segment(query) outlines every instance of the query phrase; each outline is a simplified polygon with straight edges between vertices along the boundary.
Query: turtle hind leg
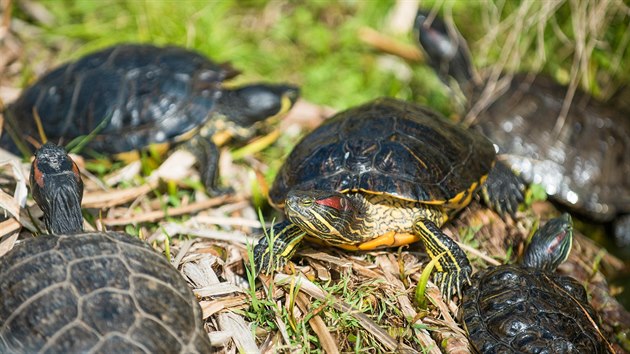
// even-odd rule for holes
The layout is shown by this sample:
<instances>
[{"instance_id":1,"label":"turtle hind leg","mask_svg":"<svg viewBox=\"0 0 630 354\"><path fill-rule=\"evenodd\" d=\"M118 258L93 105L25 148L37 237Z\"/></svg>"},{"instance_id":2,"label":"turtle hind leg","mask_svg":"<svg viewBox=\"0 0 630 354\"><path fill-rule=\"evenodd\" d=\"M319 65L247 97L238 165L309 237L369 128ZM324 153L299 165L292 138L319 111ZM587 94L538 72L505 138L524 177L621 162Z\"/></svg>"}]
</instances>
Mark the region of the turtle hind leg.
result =
<instances>
[{"instance_id":1,"label":"turtle hind leg","mask_svg":"<svg viewBox=\"0 0 630 354\"><path fill-rule=\"evenodd\" d=\"M525 182L518 176L506 165L499 161L494 166L490 172L487 179L481 188L481 194L486 204L498 213L503 218L507 212L514 220L518 209L518 205L524 201Z\"/></svg>"},{"instance_id":2,"label":"turtle hind leg","mask_svg":"<svg viewBox=\"0 0 630 354\"><path fill-rule=\"evenodd\" d=\"M439 258L436 264L437 271L434 276L435 283L439 286L443 296L448 300L456 293L461 299L461 287L464 282L470 284L470 276L472 272L472 268L465 254L455 241L441 231L437 225L431 221L426 219L418 219L414 225L414 231L418 234L425 244L426 250L431 259Z\"/></svg>"},{"instance_id":3,"label":"turtle hind leg","mask_svg":"<svg viewBox=\"0 0 630 354\"><path fill-rule=\"evenodd\" d=\"M253 251L255 267L257 273L261 272L267 274L284 266L291 258L295 252L299 243L301 242L305 235L305 232L295 225L288 221L285 221L274 225L272 229L258 241Z\"/></svg>"},{"instance_id":4,"label":"turtle hind leg","mask_svg":"<svg viewBox=\"0 0 630 354\"><path fill-rule=\"evenodd\" d=\"M199 135L198 134L185 143L184 148L190 151L196 158L200 174L201 180L206 189L207 193L211 196L216 196L230 193L234 193L232 189L228 187L219 187L219 166L220 151L216 144L210 138Z\"/></svg>"}]
</instances>

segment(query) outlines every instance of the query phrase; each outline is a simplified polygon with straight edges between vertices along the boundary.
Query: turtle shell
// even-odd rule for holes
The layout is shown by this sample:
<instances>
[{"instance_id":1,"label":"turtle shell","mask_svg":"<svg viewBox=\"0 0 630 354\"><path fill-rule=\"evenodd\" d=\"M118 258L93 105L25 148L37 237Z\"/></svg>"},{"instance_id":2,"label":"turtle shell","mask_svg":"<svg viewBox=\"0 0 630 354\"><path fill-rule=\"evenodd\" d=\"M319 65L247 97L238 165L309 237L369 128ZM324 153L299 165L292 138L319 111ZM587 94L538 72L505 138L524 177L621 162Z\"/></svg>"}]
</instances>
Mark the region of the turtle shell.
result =
<instances>
[{"instance_id":1,"label":"turtle shell","mask_svg":"<svg viewBox=\"0 0 630 354\"><path fill-rule=\"evenodd\" d=\"M597 319L596 313L588 302L586 292L583 286L573 278L534 268L525 268L512 265L503 265L496 267L491 267L474 274L472 278L472 286L464 290L462 310L464 322L472 342L477 351L483 353L608 353L606 345L591 321Z\"/></svg>"},{"instance_id":2,"label":"turtle shell","mask_svg":"<svg viewBox=\"0 0 630 354\"><path fill-rule=\"evenodd\" d=\"M88 55L59 67L40 78L37 82L25 90L22 94L9 108L7 118L11 129L21 137L30 136L40 141L36 128L33 112L37 111L49 140L67 142L77 137L94 134L87 147L106 154L114 154L133 150L155 143L168 142L198 127L209 119L209 114L221 92L222 81L237 74L229 68L216 64L200 54L183 48L130 44L114 46ZM16 152L16 147L7 134L3 135L2 146Z\"/></svg>"},{"instance_id":3,"label":"turtle shell","mask_svg":"<svg viewBox=\"0 0 630 354\"><path fill-rule=\"evenodd\" d=\"M166 259L140 240L118 233L87 233L78 235L55 236L46 235L24 241L0 259L0 353L33 353L37 352L56 353L92 352L115 353L210 353L212 349L202 323L200 308L195 297L178 271L171 266Z\"/></svg>"},{"instance_id":4,"label":"turtle shell","mask_svg":"<svg viewBox=\"0 0 630 354\"><path fill-rule=\"evenodd\" d=\"M566 88L543 76L539 76L533 81L524 75L516 75L507 92L497 98L477 119L478 126L487 137L499 146L499 153L505 156L506 162L528 182L541 184L552 198L597 220L609 221L618 213L630 212L630 124L630 119L623 114L602 104L583 92L576 92L565 120L560 128L556 127L566 94Z\"/></svg>"},{"instance_id":5,"label":"turtle shell","mask_svg":"<svg viewBox=\"0 0 630 354\"><path fill-rule=\"evenodd\" d=\"M473 192L474 188L488 173L494 163L495 153L493 145L482 135L454 124L426 107L390 98L381 98L366 104L338 113L308 135L295 147L278 173L270 192L271 202L281 207L289 190L334 190L342 192L359 191L367 193L384 194L397 198L434 204L451 203L451 207L458 208L463 200L462 196Z\"/></svg>"}]
</instances>

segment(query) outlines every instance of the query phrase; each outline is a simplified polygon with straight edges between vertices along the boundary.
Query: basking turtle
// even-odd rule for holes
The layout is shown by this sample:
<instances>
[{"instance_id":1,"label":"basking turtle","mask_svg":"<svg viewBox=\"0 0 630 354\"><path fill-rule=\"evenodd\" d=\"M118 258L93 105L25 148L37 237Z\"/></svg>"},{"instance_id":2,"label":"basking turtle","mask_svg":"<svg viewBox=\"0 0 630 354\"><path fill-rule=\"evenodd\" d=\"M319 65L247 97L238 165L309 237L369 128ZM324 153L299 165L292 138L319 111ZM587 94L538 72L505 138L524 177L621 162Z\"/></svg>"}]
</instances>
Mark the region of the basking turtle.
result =
<instances>
[{"instance_id":1,"label":"basking turtle","mask_svg":"<svg viewBox=\"0 0 630 354\"><path fill-rule=\"evenodd\" d=\"M541 184L552 199L587 217L600 222L616 221L615 232L617 240L622 244L630 244L630 188L630 119L620 112L596 100L582 91L577 91L562 125L556 127L568 89L543 75L538 75L533 79L527 74L516 74L503 94L496 96L491 104L475 116L475 125L491 140L498 145L502 160L521 176L526 182ZM417 16L416 25L419 41L426 52L431 65L446 83L449 76L455 79L466 93L470 93L470 103L474 104L482 93L484 84L475 76L465 40L455 29L449 30L444 22L438 17L431 20L427 12L420 10Z\"/></svg>"},{"instance_id":2,"label":"basking turtle","mask_svg":"<svg viewBox=\"0 0 630 354\"><path fill-rule=\"evenodd\" d=\"M87 143L81 152L88 155L92 152L108 155L122 155L150 145L187 141L187 146L197 156L203 182L210 193L219 192L217 186L219 150L216 145L222 145L230 136L247 137L253 133L252 125L266 118L286 112L298 98L299 90L291 85L254 84L233 89L226 88L222 82L238 74L226 65L220 65L197 53L183 48L133 44L114 46L88 55L54 69L24 91L18 99L8 107L5 127L9 134L5 134L0 142L0 146L16 153L19 147L25 155L29 153L27 139L39 140L34 116L35 112L41 119L44 131L51 141L69 141L84 136Z\"/></svg>"},{"instance_id":3,"label":"basking turtle","mask_svg":"<svg viewBox=\"0 0 630 354\"><path fill-rule=\"evenodd\" d=\"M47 144L37 151L31 172L31 185L34 197L45 213L45 223L51 235L43 235L23 241L0 259L0 353L72 353L77 352L108 353L210 353L212 348L202 322L201 313L197 300L177 270L163 257L142 241L122 233L83 232L81 210L82 183L76 166L61 147Z\"/></svg>"},{"instance_id":4,"label":"basking turtle","mask_svg":"<svg viewBox=\"0 0 630 354\"><path fill-rule=\"evenodd\" d=\"M267 272L281 266L291 257L300 241L305 237L348 250L369 250L382 247L393 247L422 240L430 257L435 258L444 253L437 266L436 280L445 296L450 297L470 275L471 268L465 254L453 240L439 229L453 214L467 205L480 185L484 183L495 161L494 146L481 135L455 125L425 107L389 98L382 98L337 114L304 138L293 150L279 172L270 191L270 203L284 209L288 220L274 226L272 248L268 238L263 237L255 247L254 253L257 269ZM512 189L492 189L487 192L493 194L511 193ZM498 201L513 201L509 198L494 198Z\"/></svg>"},{"instance_id":5,"label":"basking turtle","mask_svg":"<svg viewBox=\"0 0 630 354\"><path fill-rule=\"evenodd\" d=\"M484 353L614 353L613 349L602 334L598 326L598 316L589 303L585 289L578 281L570 277L554 274L555 269L568 257L572 243L572 225L571 218L567 213L558 218L548 221L546 225L536 232L519 265L504 265L487 268L472 275L472 286L463 288L462 318L471 341L476 351Z\"/></svg>"}]
</instances>

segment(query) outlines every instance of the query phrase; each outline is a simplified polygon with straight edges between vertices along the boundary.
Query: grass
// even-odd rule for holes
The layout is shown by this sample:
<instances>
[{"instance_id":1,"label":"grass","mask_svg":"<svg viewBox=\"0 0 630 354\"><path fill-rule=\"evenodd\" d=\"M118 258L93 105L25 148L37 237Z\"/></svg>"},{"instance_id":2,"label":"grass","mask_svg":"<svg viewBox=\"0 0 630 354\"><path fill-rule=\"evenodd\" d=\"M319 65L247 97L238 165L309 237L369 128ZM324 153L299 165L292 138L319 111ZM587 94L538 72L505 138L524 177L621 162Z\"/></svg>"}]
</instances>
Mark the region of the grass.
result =
<instances>
[{"instance_id":1,"label":"grass","mask_svg":"<svg viewBox=\"0 0 630 354\"><path fill-rule=\"evenodd\" d=\"M382 96L392 96L427 104L449 116L453 114L452 98L428 67L377 52L359 39L358 32L362 27L370 27L388 35L399 43L415 46L410 33L394 33L388 20L395 3L390 1L313 1L304 3L289 1L92 1L46 0L38 2L52 14L53 23L43 25L29 12L16 7L14 17L28 23L38 31L20 33L26 54L17 86L23 86L54 65L119 42L147 42L162 45L176 45L194 49L220 62L228 61L242 72L233 85L257 81L286 81L300 85L304 99L317 104L342 109ZM358 309L400 342L427 351L422 335L429 328L436 337L444 330L444 313L430 300L425 323L408 318L401 305L401 298L411 298L421 270L420 259L426 264L423 254L413 247L400 252L396 269L403 285L399 288L384 280L387 271L362 258L358 262L352 255L331 251L337 263L308 256L307 265L324 265L329 274L323 275L307 267L301 267L329 296L328 300L311 299L307 311L302 310L297 287L271 284L263 297L250 269L247 262L229 260L233 246L204 240L192 258L201 254L210 254L222 260L214 266L225 279L239 273L246 282L248 301L246 307L235 309L253 323L252 331L260 343L268 339L267 348L278 349L298 345L301 352L321 352L323 337L314 331L311 319L320 317L342 351L363 352L388 351L380 337L366 329L356 317L333 306L333 299L339 299ZM575 77L586 90L606 99L624 82L630 82L630 52L627 47L629 13L621 11L585 19L584 15L609 2L580 2L569 0L551 8L544 2L486 2L428 1L425 6L440 6L445 13L452 11L454 20L471 45L476 65L482 67L499 65L512 70L540 70L566 82ZM161 185L147 200L140 199L124 207L137 211L178 207L198 198L200 189L198 181L185 180ZM253 154L253 158L265 167L258 170L270 184L290 149L306 131L284 132L272 146ZM153 240L157 248L177 251L189 234L173 236L162 223L142 223L125 226L126 232ZM239 158L233 169L245 177L244 190L256 184L249 202L255 206L236 210L254 220L259 206L269 220L275 215L266 203L247 159ZM466 243L489 252L489 242L479 241L480 234L488 234L488 227L462 225L450 228ZM121 169L121 163L93 163L90 169L101 178ZM514 250L501 238L489 254L508 261ZM145 156L142 167L144 175L149 175L162 160ZM493 32L500 25L522 29L514 36L507 30ZM251 249L239 245L235 253L250 252L243 258L252 260ZM523 10L521 18L533 19L532 23L519 23L513 15ZM168 219L187 226L192 217ZM337 264L360 262L350 271ZM584 33L583 49L572 44ZM141 184L144 178L137 178L124 184L131 186ZM207 321L211 329L215 324L214 312ZM115 215L126 215L128 210L116 210ZM240 228L217 228L236 233ZM218 210L217 215L232 214ZM535 190L532 199L540 198ZM208 303L219 300L202 299Z\"/></svg>"}]
</instances>

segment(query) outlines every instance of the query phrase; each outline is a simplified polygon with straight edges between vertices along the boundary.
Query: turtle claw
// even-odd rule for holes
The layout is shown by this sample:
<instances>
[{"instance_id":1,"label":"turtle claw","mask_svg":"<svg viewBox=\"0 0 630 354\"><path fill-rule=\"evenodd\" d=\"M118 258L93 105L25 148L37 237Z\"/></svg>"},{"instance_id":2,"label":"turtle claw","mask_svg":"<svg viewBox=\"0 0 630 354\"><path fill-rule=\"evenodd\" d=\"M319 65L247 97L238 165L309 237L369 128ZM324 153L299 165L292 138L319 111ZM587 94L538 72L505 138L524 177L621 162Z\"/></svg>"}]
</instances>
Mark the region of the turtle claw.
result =
<instances>
[{"instance_id":1,"label":"turtle claw","mask_svg":"<svg viewBox=\"0 0 630 354\"><path fill-rule=\"evenodd\" d=\"M462 284L467 283L465 284L471 285L470 273L471 275L471 268L466 269L454 270L447 272L436 272L434 276L434 283L439 287L442 294L443 298L447 300L451 299L455 295L462 299Z\"/></svg>"},{"instance_id":2,"label":"turtle claw","mask_svg":"<svg viewBox=\"0 0 630 354\"><path fill-rule=\"evenodd\" d=\"M508 214L512 219L516 219L516 214L519 204L524 201L524 197L525 185L521 178L516 175L502 162L497 162L490 172L487 179L482 188L482 195L485 202L503 218Z\"/></svg>"}]
</instances>

